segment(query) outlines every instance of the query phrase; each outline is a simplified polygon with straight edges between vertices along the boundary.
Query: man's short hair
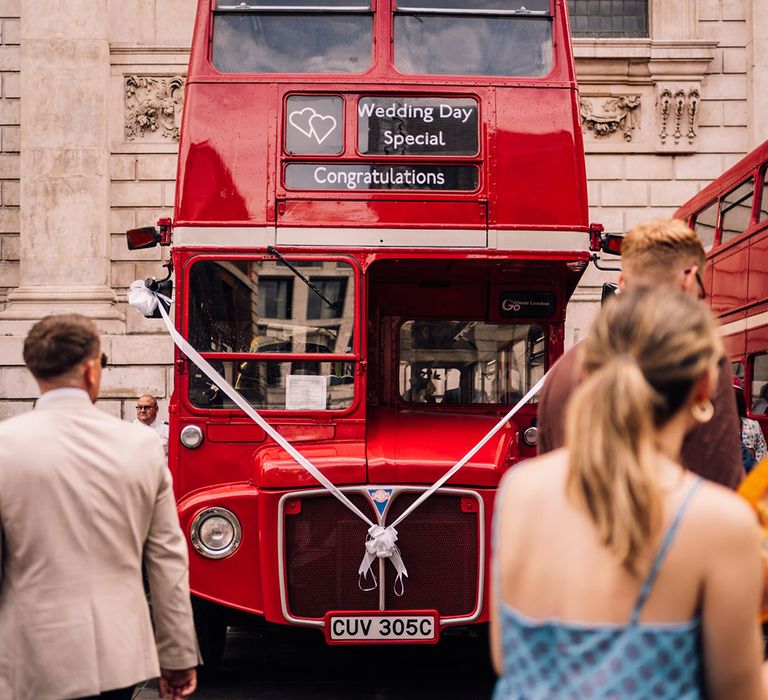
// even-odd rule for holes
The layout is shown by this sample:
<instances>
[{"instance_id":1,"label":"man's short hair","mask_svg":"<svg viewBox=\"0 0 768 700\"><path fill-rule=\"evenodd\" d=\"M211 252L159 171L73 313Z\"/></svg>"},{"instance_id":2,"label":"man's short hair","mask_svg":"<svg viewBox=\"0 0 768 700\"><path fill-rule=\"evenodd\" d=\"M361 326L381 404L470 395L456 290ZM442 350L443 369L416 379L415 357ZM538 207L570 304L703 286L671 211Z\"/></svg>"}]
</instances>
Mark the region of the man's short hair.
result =
<instances>
[{"instance_id":1,"label":"man's short hair","mask_svg":"<svg viewBox=\"0 0 768 700\"><path fill-rule=\"evenodd\" d=\"M662 277L671 272L677 272L677 268L697 266L702 273L706 260L705 252L699 237L680 219L656 219L636 225L626 235L622 243L622 271L624 276L630 279L652 277L657 278Z\"/></svg>"},{"instance_id":2,"label":"man's short hair","mask_svg":"<svg viewBox=\"0 0 768 700\"><path fill-rule=\"evenodd\" d=\"M31 329L24 342L23 357L28 368L36 379L50 379L65 375L84 361L97 355L100 347L100 340L95 324L89 319L79 314L50 315L36 323Z\"/></svg>"}]
</instances>

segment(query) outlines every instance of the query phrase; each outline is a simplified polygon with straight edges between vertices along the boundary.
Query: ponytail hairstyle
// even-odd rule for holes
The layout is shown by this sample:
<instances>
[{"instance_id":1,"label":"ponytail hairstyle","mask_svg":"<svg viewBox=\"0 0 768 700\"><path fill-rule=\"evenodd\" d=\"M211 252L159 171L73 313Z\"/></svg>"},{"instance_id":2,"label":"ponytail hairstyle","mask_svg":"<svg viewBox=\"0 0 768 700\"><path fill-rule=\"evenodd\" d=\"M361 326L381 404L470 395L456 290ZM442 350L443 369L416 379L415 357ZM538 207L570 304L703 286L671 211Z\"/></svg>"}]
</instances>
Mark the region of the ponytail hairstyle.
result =
<instances>
[{"instance_id":1,"label":"ponytail hairstyle","mask_svg":"<svg viewBox=\"0 0 768 700\"><path fill-rule=\"evenodd\" d=\"M621 564L636 573L638 557L661 525L662 498L655 471L657 430L685 407L695 384L722 357L722 346L713 320L707 308L695 299L669 287L652 290L640 289L619 296L605 305L582 345L582 368L585 378L572 397L566 415L566 445L569 453L567 486L569 494L582 497L597 528L600 541L609 548Z\"/></svg>"}]
</instances>

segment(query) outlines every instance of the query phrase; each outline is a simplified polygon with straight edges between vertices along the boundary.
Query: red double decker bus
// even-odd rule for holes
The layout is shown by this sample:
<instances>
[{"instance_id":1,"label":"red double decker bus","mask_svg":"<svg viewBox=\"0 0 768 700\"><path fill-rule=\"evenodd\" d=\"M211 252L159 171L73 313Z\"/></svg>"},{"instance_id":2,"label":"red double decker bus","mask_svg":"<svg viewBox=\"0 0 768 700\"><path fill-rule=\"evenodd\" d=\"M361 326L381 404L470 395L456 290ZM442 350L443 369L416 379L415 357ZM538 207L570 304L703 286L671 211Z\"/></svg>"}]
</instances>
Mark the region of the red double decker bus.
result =
<instances>
[{"instance_id":1,"label":"red double decker bus","mask_svg":"<svg viewBox=\"0 0 768 700\"><path fill-rule=\"evenodd\" d=\"M734 375L742 380L748 416L760 422L764 434L768 428L768 264L768 142L765 142L724 173L678 210L676 216L685 220L697 232L708 252L708 261L704 277L704 285L713 312L719 320L727 353L731 360Z\"/></svg>"},{"instance_id":2,"label":"red double decker bus","mask_svg":"<svg viewBox=\"0 0 768 700\"><path fill-rule=\"evenodd\" d=\"M369 572L359 573L369 523L388 528L522 398L563 351L565 307L590 257L585 170L574 68L565 0L199 0L183 114L174 218L149 238L172 246L176 326L201 356L370 521L354 513L236 406L229 395L177 350L170 413L170 460L182 526L191 541L190 575L203 654L216 663L231 610L245 612L273 623L316 628L332 643L436 642L446 627L487 622L491 512L497 485L506 468L535 453L535 400L528 402L453 477L397 525L397 547L408 576L375 555Z\"/></svg>"}]
</instances>

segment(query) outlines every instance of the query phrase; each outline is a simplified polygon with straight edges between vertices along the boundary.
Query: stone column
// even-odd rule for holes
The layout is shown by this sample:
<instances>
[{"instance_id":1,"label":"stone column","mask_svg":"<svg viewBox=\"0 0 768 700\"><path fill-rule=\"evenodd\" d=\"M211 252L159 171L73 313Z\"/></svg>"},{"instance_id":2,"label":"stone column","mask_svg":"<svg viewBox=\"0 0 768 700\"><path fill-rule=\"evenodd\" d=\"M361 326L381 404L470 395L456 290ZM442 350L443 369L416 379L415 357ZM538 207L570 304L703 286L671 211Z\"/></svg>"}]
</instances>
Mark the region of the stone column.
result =
<instances>
[{"instance_id":1,"label":"stone column","mask_svg":"<svg viewBox=\"0 0 768 700\"><path fill-rule=\"evenodd\" d=\"M98 320L101 327L116 332L122 328L115 294L109 286L109 165L108 106L110 69L109 48L109 3L105 0L71 0L41 5L34 0L21 0L21 85L20 286L8 294L8 307L0 314L0 329L26 324L52 312L78 311Z\"/></svg>"},{"instance_id":2,"label":"stone column","mask_svg":"<svg viewBox=\"0 0 768 700\"><path fill-rule=\"evenodd\" d=\"M748 83L750 87L749 102L750 148L756 147L768 138L768 121L765 116L768 112L768 14L763 0L746 0L749 20L751 41L747 48L747 57Z\"/></svg>"}]
</instances>

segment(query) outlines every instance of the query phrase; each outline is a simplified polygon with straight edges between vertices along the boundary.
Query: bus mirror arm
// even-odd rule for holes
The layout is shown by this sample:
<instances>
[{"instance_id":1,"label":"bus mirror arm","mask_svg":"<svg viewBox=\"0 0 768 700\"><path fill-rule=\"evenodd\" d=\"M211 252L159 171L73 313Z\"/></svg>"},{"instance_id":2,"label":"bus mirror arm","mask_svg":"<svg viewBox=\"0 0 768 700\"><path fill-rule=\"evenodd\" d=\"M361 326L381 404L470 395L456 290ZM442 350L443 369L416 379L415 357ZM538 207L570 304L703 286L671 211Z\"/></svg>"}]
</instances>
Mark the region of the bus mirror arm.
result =
<instances>
[{"instance_id":1,"label":"bus mirror arm","mask_svg":"<svg viewBox=\"0 0 768 700\"><path fill-rule=\"evenodd\" d=\"M173 283L172 279L173 267L172 261L168 261L163 264L167 271L166 277L158 280L151 276L145 280L145 286L150 290L156 293L171 300L173 291ZM158 297L158 304L163 304L167 313L170 313L170 303L166 302L162 298ZM154 312L147 318L161 318L159 307L154 309Z\"/></svg>"},{"instance_id":2,"label":"bus mirror arm","mask_svg":"<svg viewBox=\"0 0 768 700\"><path fill-rule=\"evenodd\" d=\"M603 271L619 272L621 269L619 266L615 267L607 266L602 264L600 256L596 253L593 253L591 259L597 269Z\"/></svg>"},{"instance_id":3,"label":"bus mirror arm","mask_svg":"<svg viewBox=\"0 0 768 700\"><path fill-rule=\"evenodd\" d=\"M594 223L589 225L589 247L590 251L597 253L601 252L610 254L620 256L623 242L624 234L605 232L603 225Z\"/></svg>"}]
</instances>

